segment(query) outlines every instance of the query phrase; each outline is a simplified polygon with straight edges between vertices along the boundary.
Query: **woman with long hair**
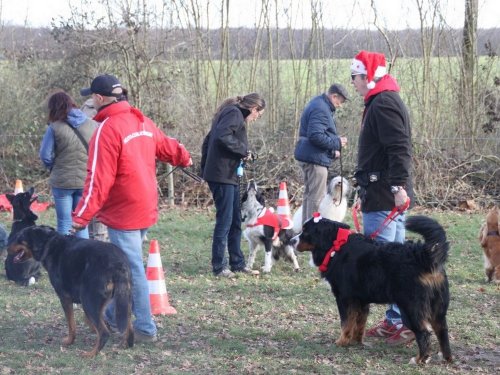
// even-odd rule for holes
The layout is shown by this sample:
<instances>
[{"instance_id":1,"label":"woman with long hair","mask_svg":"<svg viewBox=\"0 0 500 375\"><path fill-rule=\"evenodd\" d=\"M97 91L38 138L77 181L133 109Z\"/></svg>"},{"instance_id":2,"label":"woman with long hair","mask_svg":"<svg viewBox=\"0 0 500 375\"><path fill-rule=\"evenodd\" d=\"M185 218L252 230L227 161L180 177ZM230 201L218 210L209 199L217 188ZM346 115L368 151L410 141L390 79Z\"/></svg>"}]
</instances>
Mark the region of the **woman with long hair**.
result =
<instances>
[{"instance_id":1,"label":"woman with long hair","mask_svg":"<svg viewBox=\"0 0 500 375\"><path fill-rule=\"evenodd\" d=\"M48 126L44 135L40 149L40 159L50 172L49 182L54 199L57 219L57 232L64 234L69 234L72 224L72 218L71 213L76 206L82 195L86 172L88 142L96 127L97 123L86 116L77 106L74 100L66 93L61 91L53 94L49 97L47 105L48 109ZM76 232L76 236L83 238L88 238L88 231L86 227L83 231Z\"/></svg>"},{"instance_id":2,"label":"woman with long hair","mask_svg":"<svg viewBox=\"0 0 500 375\"><path fill-rule=\"evenodd\" d=\"M250 274L258 274L258 271L253 271L246 266L245 259L241 249L241 222L239 188L239 178L237 172L241 162L252 158L247 139L247 125L258 119L265 110L265 100L258 93L251 93L246 95L226 99L218 108L213 118L211 129L203 142L201 167L203 178L207 181L212 194L216 209L216 221L213 235L212 250L212 270L215 276L230 278L236 277L235 272L240 272ZM227 246L229 256L229 262L226 256L225 250Z\"/></svg>"}]
</instances>

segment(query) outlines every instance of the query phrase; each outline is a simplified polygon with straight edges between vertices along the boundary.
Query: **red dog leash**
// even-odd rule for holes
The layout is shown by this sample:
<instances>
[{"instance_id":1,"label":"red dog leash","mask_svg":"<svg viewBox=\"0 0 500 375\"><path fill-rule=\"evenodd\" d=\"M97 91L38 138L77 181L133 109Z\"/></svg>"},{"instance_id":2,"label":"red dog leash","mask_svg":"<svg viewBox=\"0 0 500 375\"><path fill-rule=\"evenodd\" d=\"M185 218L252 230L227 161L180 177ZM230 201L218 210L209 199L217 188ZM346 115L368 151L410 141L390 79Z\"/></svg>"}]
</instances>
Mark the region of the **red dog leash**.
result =
<instances>
[{"instance_id":1,"label":"red dog leash","mask_svg":"<svg viewBox=\"0 0 500 375\"><path fill-rule=\"evenodd\" d=\"M373 239L383 230L388 226L391 221L394 221L397 216L403 214L408 208L410 204L410 199L409 197L403 205L398 207L394 207L384 220L382 224L375 231L368 236ZM358 218L358 210L356 204L352 206L352 214L353 222L357 232L361 232L360 224Z\"/></svg>"}]
</instances>

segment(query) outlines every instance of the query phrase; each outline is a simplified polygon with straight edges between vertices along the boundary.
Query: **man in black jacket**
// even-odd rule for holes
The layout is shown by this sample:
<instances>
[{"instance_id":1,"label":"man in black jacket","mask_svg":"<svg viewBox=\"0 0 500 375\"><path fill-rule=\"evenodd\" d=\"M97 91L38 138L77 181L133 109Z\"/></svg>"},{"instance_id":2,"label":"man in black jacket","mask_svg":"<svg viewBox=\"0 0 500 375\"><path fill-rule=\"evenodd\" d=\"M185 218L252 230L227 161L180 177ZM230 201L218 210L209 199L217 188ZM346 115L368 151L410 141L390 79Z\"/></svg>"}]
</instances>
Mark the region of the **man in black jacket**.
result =
<instances>
[{"instance_id":1,"label":"man in black jacket","mask_svg":"<svg viewBox=\"0 0 500 375\"><path fill-rule=\"evenodd\" d=\"M364 97L365 106L359 138L357 167L355 177L359 188L361 209L363 216L364 234L368 236L378 232L375 238L380 241L391 242L405 242L404 214L400 215L385 228L381 229L384 221L394 207L402 207L413 194L411 174L412 160L411 128L408 112L399 95L400 88L395 79L387 73L384 54L362 51L354 59L351 65L352 83L358 93ZM404 326L399 308L392 303L387 310L385 319L366 332L367 337L385 337L387 344L402 344L414 339L414 333Z\"/></svg>"}]
</instances>

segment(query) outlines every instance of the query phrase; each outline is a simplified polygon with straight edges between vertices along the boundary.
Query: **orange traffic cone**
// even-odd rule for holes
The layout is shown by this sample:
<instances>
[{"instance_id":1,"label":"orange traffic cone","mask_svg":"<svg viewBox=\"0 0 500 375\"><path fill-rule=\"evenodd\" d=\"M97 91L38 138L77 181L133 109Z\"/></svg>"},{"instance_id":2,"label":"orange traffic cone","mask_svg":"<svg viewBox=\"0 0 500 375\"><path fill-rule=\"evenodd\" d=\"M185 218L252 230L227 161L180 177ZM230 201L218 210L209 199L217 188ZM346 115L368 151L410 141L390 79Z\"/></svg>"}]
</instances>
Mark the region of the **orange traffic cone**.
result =
<instances>
[{"instance_id":1,"label":"orange traffic cone","mask_svg":"<svg viewBox=\"0 0 500 375\"><path fill-rule=\"evenodd\" d=\"M23 185L22 181L18 179L17 179L15 183L14 195L15 194L22 193L24 192Z\"/></svg>"},{"instance_id":2,"label":"orange traffic cone","mask_svg":"<svg viewBox=\"0 0 500 375\"><path fill-rule=\"evenodd\" d=\"M282 181L280 184L279 193L279 197L277 207L277 215L281 218L282 222L282 229L289 229L293 227L293 222L291 217L291 213L289 203L287 191L286 182Z\"/></svg>"},{"instance_id":3,"label":"orange traffic cone","mask_svg":"<svg viewBox=\"0 0 500 375\"><path fill-rule=\"evenodd\" d=\"M159 249L159 245L157 240L151 240L150 245L149 254L146 272L146 276L148 281L149 289L151 311L153 315L168 315L175 314L178 312L169 304L169 300L166 288L163 269Z\"/></svg>"}]
</instances>

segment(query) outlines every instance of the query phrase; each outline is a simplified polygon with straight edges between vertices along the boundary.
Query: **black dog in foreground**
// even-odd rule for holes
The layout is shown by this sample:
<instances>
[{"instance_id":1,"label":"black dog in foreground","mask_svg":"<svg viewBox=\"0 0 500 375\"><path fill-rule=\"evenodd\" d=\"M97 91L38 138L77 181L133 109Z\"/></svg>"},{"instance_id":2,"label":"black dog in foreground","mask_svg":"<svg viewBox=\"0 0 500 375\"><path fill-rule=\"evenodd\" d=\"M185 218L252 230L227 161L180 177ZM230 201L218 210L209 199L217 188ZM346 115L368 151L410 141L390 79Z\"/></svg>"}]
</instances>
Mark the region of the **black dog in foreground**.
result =
<instances>
[{"instance_id":1,"label":"black dog in foreground","mask_svg":"<svg viewBox=\"0 0 500 375\"><path fill-rule=\"evenodd\" d=\"M64 338L63 344L70 345L74 342L76 333L76 326L74 318L73 303L81 303L84 312L89 325L97 334L97 340L93 349L83 354L86 358L94 356L103 348L109 337L109 332L104 320L103 314L107 305L114 297L117 327L122 336L122 346L127 347L132 347L134 342L134 335L131 323L131 278L128 260L122 250L113 244L94 240L81 239L74 236L65 236L58 233L52 228L45 226L34 226L20 231L8 248L9 253L14 255L21 261L33 258L41 262L47 271L52 285L59 298L64 311L68 326L68 336Z\"/></svg>"},{"instance_id":2,"label":"black dog in foreground","mask_svg":"<svg viewBox=\"0 0 500 375\"><path fill-rule=\"evenodd\" d=\"M419 349L418 357L412 359L411 363L427 363L430 359L430 338L432 329L436 334L444 360L452 362L446 317L449 301L448 281L444 268L449 246L444 229L434 220L423 216L414 216L407 219L406 228L423 236L425 242L387 243L380 243L351 232L348 225L319 217L313 218L304 223L302 232L295 240L298 251L311 251L314 263L319 267L322 276L328 281L335 296L341 321L341 335L335 344L342 346L362 342L370 303L396 303L402 312L405 325L414 332Z\"/></svg>"},{"instance_id":3,"label":"black dog in foreground","mask_svg":"<svg viewBox=\"0 0 500 375\"><path fill-rule=\"evenodd\" d=\"M7 241L7 246L11 243L18 232L27 227L34 226L38 216L33 213L30 208L31 205L37 198L36 194L34 197L34 187L25 192L16 194L6 194L7 198L12 205L13 209L13 222L10 234ZM41 274L41 266L39 262L34 259L30 259L22 262L12 254L8 254L5 260L5 269L7 278L23 286L34 284Z\"/></svg>"}]
</instances>

